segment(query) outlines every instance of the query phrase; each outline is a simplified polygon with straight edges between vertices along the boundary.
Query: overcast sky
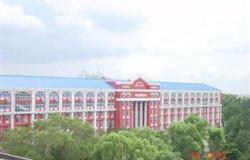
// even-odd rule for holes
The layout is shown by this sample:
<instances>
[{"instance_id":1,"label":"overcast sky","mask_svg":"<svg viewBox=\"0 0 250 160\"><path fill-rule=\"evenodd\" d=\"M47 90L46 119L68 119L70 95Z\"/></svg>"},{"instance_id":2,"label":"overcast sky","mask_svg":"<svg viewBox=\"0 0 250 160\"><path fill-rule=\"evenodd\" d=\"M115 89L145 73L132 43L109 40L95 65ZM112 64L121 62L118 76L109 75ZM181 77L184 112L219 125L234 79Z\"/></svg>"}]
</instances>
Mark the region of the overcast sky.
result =
<instances>
[{"instance_id":1,"label":"overcast sky","mask_svg":"<svg viewBox=\"0 0 250 160\"><path fill-rule=\"evenodd\" d=\"M1 74L35 75L52 76L64 76L71 77L78 76L83 69L93 73L99 71L109 78L130 79L141 76L151 80L195 82L206 83L227 92L245 94L250 94L250 19L250 7L249 0L128 0L124 1L118 0L9 0L1 1L1 37L2 41L1 46L2 55L1 60L2 67Z\"/></svg>"}]
</instances>

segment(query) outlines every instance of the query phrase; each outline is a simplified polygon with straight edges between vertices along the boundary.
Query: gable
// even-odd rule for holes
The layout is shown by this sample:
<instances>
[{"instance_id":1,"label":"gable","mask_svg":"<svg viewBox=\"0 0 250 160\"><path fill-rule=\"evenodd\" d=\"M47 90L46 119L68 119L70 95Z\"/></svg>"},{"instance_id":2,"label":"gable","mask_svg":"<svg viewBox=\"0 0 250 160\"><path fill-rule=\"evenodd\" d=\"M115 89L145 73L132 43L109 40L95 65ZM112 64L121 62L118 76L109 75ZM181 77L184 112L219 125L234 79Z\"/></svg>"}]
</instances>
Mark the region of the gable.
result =
<instances>
[{"instance_id":1,"label":"gable","mask_svg":"<svg viewBox=\"0 0 250 160\"><path fill-rule=\"evenodd\" d=\"M148 83L141 78L136 79L133 83L133 88L138 89L148 89Z\"/></svg>"}]
</instances>

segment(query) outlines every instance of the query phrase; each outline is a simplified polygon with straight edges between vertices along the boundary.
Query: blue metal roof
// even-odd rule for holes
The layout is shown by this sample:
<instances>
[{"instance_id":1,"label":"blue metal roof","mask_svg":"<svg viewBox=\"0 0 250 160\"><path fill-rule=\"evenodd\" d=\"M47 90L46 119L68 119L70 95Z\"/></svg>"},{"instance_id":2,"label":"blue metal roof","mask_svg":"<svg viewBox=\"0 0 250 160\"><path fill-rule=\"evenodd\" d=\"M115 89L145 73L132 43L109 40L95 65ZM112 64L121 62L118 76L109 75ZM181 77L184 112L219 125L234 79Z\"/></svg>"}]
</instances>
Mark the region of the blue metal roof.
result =
<instances>
[{"instance_id":1,"label":"blue metal roof","mask_svg":"<svg viewBox=\"0 0 250 160\"><path fill-rule=\"evenodd\" d=\"M185 90L202 91L221 91L218 89L205 84L201 83L190 83L174 82L158 82L160 85L160 89L163 90Z\"/></svg>"},{"instance_id":2,"label":"blue metal roof","mask_svg":"<svg viewBox=\"0 0 250 160\"><path fill-rule=\"evenodd\" d=\"M75 78L55 77L25 76L4 75L0 75L0 88L46 88L44 89L58 88L85 89L113 89L109 84L104 81L106 80L98 79L93 79Z\"/></svg>"},{"instance_id":3,"label":"blue metal roof","mask_svg":"<svg viewBox=\"0 0 250 160\"><path fill-rule=\"evenodd\" d=\"M100 79L92 79L78 78L56 77L31 76L6 75L0 75L0 88L42 88L49 89L60 88L64 89L68 88L75 89L112 89L114 88L105 81L106 80ZM160 84L160 89L163 90L183 90L204 91L220 91L220 90L202 83L192 83L172 82L152 82Z\"/></svg>"}]
</instances>

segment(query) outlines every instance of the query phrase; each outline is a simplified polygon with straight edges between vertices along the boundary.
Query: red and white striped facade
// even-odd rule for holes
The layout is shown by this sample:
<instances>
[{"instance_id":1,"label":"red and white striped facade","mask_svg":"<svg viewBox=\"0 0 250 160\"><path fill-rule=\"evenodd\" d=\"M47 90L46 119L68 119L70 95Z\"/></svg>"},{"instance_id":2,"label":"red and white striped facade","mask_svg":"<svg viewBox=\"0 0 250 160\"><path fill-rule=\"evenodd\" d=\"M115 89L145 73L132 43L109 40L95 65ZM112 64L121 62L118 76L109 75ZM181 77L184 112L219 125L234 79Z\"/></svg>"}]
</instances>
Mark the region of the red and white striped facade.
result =
<instances>
[{"instance_id":1,"label":"red and white striped facade","mask_svg":"<svg viewBox=\"0 0 250 160\"><path fill-rule=\"evenodd\" d=\"M149 83L140 78L134 81L126 81L106 80L107 83L111 85L114 89L86 89L82 88L76 89L59 89L29 88L21 89L17 88L11 89L5 88L0 90L0 132L10 128L22 126L32 126L35 120L47 119L50 113L61 113L62 115L80 119L84 122L86 122L93 126L98 131L106 131L109 129L116 129L123 128L127 129L143 127L149 127L158 130L166 129L170 123L184 120L189 114L194 113L207 120L210 125L221 125L221 113L222 103L221 105L222 96L221 92L217 90L212 91L182 90L167 90L161 89L159 83Z\"/></svg>"}]
</instances>

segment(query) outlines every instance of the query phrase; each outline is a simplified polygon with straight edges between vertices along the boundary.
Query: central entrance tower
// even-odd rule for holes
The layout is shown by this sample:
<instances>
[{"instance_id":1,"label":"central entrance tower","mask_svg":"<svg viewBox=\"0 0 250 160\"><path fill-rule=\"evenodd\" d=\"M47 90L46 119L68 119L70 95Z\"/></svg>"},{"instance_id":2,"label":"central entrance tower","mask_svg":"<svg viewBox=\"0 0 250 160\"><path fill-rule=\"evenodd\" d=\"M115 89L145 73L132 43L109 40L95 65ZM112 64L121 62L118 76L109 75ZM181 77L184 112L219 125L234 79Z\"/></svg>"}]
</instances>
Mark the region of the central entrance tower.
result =
<instances>
[{"instance_id":1,"label":"central entrance tower","mask_svg":"<svg viewBox=\"0 0 250 160\"><path fill-rule=\"evenodd\" d=\"M149 128L159 129L160 125L159 120L160 108L160 91L159 84L155 83L149 83L142 79L143 78L139 78L133 81L129 80L125 81L123 80L121 81L107 80L108 83L112 85L115 89L115 98L116 100L115 105L116 109L115 114L115 128L123 128L127 129L134 128L151 127Z\"/></svg>"}]
</instances>

